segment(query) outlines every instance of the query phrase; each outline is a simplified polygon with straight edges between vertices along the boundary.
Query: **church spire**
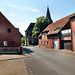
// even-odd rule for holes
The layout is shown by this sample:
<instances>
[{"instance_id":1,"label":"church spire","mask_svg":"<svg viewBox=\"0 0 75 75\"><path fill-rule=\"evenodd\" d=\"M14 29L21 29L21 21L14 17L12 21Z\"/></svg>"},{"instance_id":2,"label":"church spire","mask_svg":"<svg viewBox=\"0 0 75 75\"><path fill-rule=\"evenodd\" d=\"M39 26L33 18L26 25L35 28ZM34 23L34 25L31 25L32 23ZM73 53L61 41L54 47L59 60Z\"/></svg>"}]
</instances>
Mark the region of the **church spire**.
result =
<instances>
[{"instance_id":1,"label":"church spire","mask_svg":"<svg viewBox=\"0 0 75 75\"><path fill-rule=\"evenodd\" d=\"M47 7L47 11L46 16L50 21L50 24L54 22L52 20L51 17L49 10L49 7Z\"/></svg>"}]
</instances>

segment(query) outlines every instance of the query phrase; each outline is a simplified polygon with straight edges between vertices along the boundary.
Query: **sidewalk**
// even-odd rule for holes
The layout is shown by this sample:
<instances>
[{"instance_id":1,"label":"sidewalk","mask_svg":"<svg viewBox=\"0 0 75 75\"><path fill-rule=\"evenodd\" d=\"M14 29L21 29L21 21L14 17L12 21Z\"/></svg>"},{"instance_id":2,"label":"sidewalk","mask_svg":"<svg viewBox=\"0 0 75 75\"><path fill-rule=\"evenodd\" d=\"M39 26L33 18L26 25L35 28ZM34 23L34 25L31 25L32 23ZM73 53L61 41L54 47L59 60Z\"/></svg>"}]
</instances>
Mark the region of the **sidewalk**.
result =
<instances>
[{"instance_id":1,"label":"sidewalk","mask_svg":"<svg viewBox=\"0 0 75 75\"><path fill-rule=\"evenodd\" d=\"M75 51L64 49L60 49L62 50L57 50L60 52L65 54L74 55L75 57Z\"/></svg>"},{"instance_id":2,"label":"sidewalk","mask_svg":"<svg viewBox=\"0 0 75 75\"><path fill-rule=\"evenodd\" d=\"M52 49L46 48L53 51L59 52L64 54L73 55L75 56L75 51L64 49Z\"/></svg>"},{"instance_id":3,"label":"sidewalk","mask_svg":"<svg viewBox=\"0 0 75 75\"><path fill-rule=\"evenodd\" d=\"M0 55L0 75L28 75L28 72L25 61L24 60L26 59L23 59L29 56L30 55L26 54L25 51L22 51L25 52L23 54L24 55L12 54L4 54Z\"/></svg>"},{"instance_id":4,"label":"sidewalk","mask_svg":"<svg viewBox=\"0 0 75 75\"><path fill-rule=\"evenodd\" d=\"M12 60L0 61L0 75L28 75L28 73L27 68L23 59L14 59Z\"/></svg>"},{"instance_id":5,"label":"sidewalk","mask_svg":"<svg viewBox=\"0 0 75 75\"><path fill-rule=\"evenodd\" d=\"M75 56L75 51L64 49L52 49L46 48L46 49L53 51L54 51L66 54L73 55ZM36 46L35 47L40 48L44 48L46 47L40 47Z\"/></svg>"},{"instance_id":6,"label":"sidewalk","mask_svg":"<svg viewBox=\"0 0 75 75\"><path fill-rule=\"evenodd\" d=\"M73 55L75 56L75 51L73 51L65 49L58 49L60 50L51 49L53 50L64 54Z\"/></svg>"}]
</instances>

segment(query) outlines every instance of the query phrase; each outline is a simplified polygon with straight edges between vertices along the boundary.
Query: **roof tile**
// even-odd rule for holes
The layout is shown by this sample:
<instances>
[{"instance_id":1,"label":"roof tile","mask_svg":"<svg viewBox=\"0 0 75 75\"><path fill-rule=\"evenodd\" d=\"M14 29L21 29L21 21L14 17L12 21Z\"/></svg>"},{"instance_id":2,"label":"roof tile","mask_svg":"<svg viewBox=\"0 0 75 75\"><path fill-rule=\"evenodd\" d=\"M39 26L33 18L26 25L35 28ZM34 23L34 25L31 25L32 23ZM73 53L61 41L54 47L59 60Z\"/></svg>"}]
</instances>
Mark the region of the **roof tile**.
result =
<instances>
[{"instance_id":1,"label":"roof tile","mask_svg":"<svg viewBox=\"0 0 75 75\"><path fill-rule=\"evenodd\" d=\"M50 35L50 34L55 34L55 33L58 33L59 31L54 31L57 27L65 25L68 22L70 17L74 16L75 13L72 14L66 17L63 18L47 26L44 30L43 32L45 31L50 31L50 33L47 34L47 35ZM54 32L53 31L54 31Z\"/></svg>"}]
</instances>

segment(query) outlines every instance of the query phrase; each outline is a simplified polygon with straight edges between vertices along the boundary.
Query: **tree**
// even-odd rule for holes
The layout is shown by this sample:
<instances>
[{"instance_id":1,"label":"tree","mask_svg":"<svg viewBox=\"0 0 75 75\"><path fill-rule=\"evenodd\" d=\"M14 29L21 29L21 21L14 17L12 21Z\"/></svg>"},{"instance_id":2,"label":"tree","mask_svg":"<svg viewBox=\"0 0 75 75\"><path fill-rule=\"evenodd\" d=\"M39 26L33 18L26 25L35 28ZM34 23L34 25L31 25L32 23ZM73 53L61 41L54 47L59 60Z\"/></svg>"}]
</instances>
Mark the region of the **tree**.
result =
<instances>
[{"instance_id":1,"label":"tree","mask_svg":"<svg viewBox=\"0 0 75 75\"><path fill-rule=\"evenodd\" d=\"M25 44L25 40L22 36L21 40L21 44Z\"/></svg>"},{"instance_id":2,"label":"tree","mask_svg":"<svg viewBox=\"0 0 75 75\"><path fill-rule=\"evenodd\" d=\"M47 17L43 16L42 16L38 18L37 19L37 20L33 28L32 32L33 34L31 35L35 38L38 38L38 36L49 24L49 19Z\"/></svg>"}]
</instances>

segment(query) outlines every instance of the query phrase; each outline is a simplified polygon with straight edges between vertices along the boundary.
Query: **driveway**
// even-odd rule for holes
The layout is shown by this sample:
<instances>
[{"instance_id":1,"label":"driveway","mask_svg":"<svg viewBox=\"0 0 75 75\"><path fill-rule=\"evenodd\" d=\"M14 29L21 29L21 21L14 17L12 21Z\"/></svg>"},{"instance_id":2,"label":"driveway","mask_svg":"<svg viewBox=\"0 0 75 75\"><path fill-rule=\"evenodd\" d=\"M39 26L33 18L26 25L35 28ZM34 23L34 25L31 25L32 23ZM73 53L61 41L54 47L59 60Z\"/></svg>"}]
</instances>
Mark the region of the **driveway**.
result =
<instances>
[{"instance_id":1,"label":"driveway","mask_svg":"<svg viewBox=\"0 0 75 75\"><path fill-rule=\"evenodd\" d=\"M26 49L27 53L29 53L30 56L26 58L23 58L26 60L24 60L26 63L26 65L28 69L29 72L30 70L33 75L75 75L75 56L61 53L59 51L55 51L48 49L44 48L30 47L22 47Z\"/></svg>"}]
</instances>

